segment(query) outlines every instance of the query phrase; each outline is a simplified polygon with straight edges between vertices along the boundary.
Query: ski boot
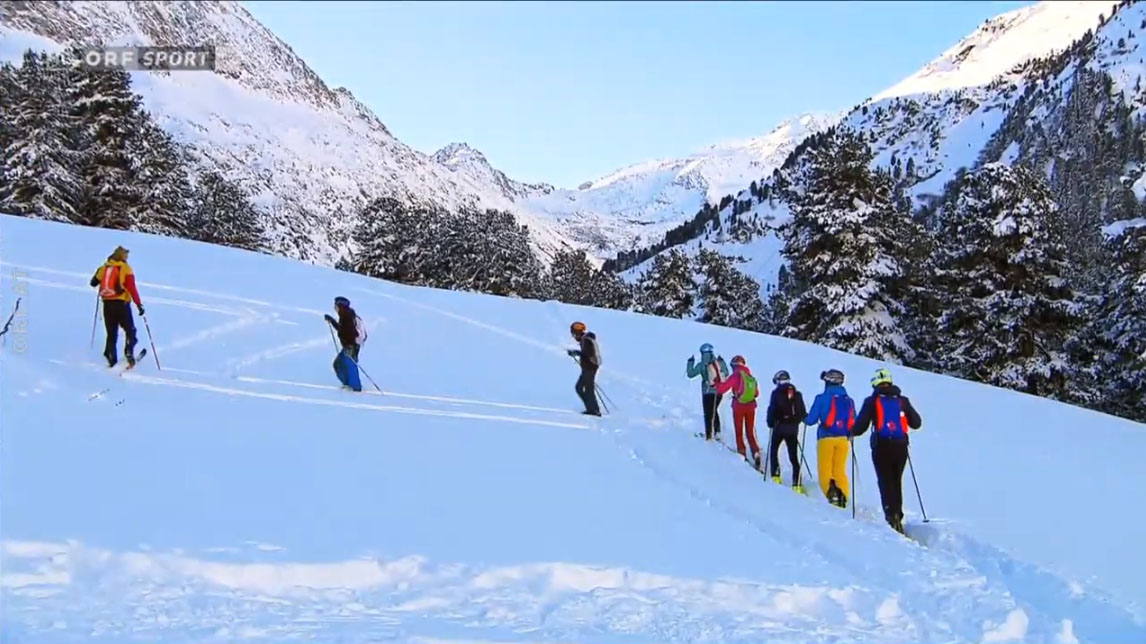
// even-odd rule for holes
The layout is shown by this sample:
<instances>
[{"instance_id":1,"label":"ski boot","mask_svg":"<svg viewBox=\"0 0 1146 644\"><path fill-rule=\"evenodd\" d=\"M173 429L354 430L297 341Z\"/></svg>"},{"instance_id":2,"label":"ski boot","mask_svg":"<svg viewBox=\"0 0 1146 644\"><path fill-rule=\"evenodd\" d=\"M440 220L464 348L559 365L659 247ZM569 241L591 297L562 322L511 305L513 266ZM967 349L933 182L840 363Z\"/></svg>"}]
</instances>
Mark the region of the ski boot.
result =
<instances>
[{"instance_id":1,"label":"ski boot","mask_svg":"<svg viewBox=\"0 0 1146 644\"><path fill-rule=\"evenodd\" d=\"M113 355L104 354L105 359L108 365L108 368L114 368L118 362L115 356Z\"/></svg>"},{"instance_id":2,"label":"ski boot","mask_svg":"<svg viewBox=\"0 0 1146 644\"><path fill-rule=\"evenodd\" d=\"M782 484L781 479L781 477L779 473L774 473L771 478L774 483L778 484Z\"/></svg>"},{"instance_id":3,"label":"ski boot","mask_svg":"<svg viewBox=\"0 0 1146 644\"><path fill-rule=\"evenodd\" d=\"M130 353L126 353L125 356L128 366L127 368L130 370L135 367L136 361L136 357Z\"/></svg>"},{"instance_id":4,"label":"ski boot","mask_svg":"<svg viewBox=\"0 0 1146 644\"><path fill-rule=\"evenodd\" d=\"M902 513L898 513L888 518L888 522L894 530L902 535L906 536L903 521L903 517Z\"/></svg>"},{"instance_id":5,"label":"ski boot","mask_svg":"<svg viewBox=\"0 0 1146 644\"><path fill-rule=\"evenodd\" d=\"M806 495L806 492L803 486L799 484L793 484L793 491L801 495Z\"/></svg>"}]
</instances>

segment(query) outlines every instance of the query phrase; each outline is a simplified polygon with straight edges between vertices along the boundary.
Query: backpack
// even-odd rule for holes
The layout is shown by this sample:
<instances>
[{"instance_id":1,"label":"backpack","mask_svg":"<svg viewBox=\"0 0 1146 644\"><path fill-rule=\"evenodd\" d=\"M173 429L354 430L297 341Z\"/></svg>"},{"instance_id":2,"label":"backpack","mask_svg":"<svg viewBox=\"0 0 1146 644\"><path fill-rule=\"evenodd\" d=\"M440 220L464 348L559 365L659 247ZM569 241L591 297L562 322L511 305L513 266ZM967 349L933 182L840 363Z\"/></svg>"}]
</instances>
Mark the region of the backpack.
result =
<instances>
[{"instance_id":1,"label":"backpack","mask_svg":"<svg viewBox=\"0 0 1146 644\"><path fill-rule=\"evenodd\" d=\"M898 396L893 397L876 395L873 402L875 409L875 434L882 438L902 438L906 436L908 431L908 424Z\"/></svg>"},{"instance_id":2,"label":"backpack","mask_svg":"<svg viewBox=\"0 0 1146 644\"><path fill-rule=\"evenodd\" d=\"M776 419L778 423L787 424L798 423L803 420L802 415L797 412L796 405L796 401L799 394L798 390L792 385L788 385L784 389L786 396L782 397L780 401L776 406Z\"/></svg>"},{"instance_id":3,"label":"backpack","mask_svg":"<svg viewBox=\"0 0 1146 644\"><path fill-rule=\"evenodd\" d=\"M749 404L756 400L758 393L758 388L756 378L745 371L740 371L741 385L741 390L738 396L737 401L742 404Z\"/></svg>"},{"instance_id":4,"label":"backpack","mask_svg":"<svg viewBox=\"0 0 1146 644\"><path fill-rule=\"evenodd\" d=\"M355 318L356 342L361 347L365 342L368 337L363 320L355 313Z\"/></svg>"},{"instance_id":5,"label":"backpack","mask_svg":"<svg viewBox=\"0 0 1146 644\"><path fill-rule=\"evenodd\" d=\"M103 268L103 274L100 281L99 294L102 299L110 299L118 296L122 294L124 290L121 284L121 278L122 272L120 266L112 264L106 264Z\"/></svg>"},{"instance_id":6,"label":"backpack","mask_svg":"<svg viewBox=\"0 0 1146 644\"><path fill-rule=\"evenodd\" d=\"M721 369L720 361L714 358L706 367L708 378L708 384L713 386L722 382Z\"/></svg>"},{"instance_id":7,"label":"backpack","mask_svg":"<svg viewBox=\"0 0 1146 644\"><path fill-rule=\"evenodd\" d=\"M824 424L826 429L838 432L850 432L854 424L854 420L851 413L853 409L854 404L850 397L845 395L832 395L829 412ZM837 397L846 401L845 413L837 415Z\"/></svg>"}]
</instances>

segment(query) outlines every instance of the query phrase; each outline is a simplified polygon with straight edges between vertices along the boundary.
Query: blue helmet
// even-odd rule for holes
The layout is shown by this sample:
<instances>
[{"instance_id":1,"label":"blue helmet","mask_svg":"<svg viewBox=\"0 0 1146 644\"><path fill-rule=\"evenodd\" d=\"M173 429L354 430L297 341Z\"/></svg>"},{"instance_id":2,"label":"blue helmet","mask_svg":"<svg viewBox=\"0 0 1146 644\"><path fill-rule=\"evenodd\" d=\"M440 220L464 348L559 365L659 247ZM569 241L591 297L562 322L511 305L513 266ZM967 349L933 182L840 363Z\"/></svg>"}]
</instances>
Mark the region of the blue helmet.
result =
<instances>
[{"instance_id":1,"label":"blue helmet","mask_svg":"<svg viewBox=\"0 0 1146 644\"><path fill-rule=\"evenodd\" d=\"M712 345L708 343L705 343L700 346L700 351L703 355L703 353L712 353L714 349Z\"/></svg>"},{"instance_id":2,"label":"blue helmet","mask_svg":"<svg viewBox=\"0 0 1146 644\"><path fill-rule=\"evenodd\" d=\"M350 301L346 298L342 296L339 296L334 299L334 303L336 307L350 307Z\"/></svg>"}]
</instances>

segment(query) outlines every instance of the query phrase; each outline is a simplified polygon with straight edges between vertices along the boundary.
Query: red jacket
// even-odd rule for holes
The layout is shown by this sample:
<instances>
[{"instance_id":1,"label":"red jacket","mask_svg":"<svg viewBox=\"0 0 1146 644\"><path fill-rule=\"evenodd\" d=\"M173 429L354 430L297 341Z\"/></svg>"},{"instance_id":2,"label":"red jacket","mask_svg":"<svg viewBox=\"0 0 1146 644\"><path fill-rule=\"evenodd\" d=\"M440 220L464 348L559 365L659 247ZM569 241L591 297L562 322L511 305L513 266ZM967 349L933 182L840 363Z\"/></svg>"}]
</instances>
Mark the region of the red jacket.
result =
<instances>
[{"instance_id":1,"label":"red jacket","mask_svg":"<svg viewBox=\"0 0 1146 644\"><path fill-rule=\"evenodd\" d=\"M755 409L757 406L756 400L759 395L759 387L756 391L752 401L748 403L741 403L738 399L743 389L742 373L752 375L747 366L738 364L733 367L733 373L728 379L714 384L715 389L718 394L724 394L732 391L734 394L732 401L733 408Z\"/></svg>"}]
</instances>

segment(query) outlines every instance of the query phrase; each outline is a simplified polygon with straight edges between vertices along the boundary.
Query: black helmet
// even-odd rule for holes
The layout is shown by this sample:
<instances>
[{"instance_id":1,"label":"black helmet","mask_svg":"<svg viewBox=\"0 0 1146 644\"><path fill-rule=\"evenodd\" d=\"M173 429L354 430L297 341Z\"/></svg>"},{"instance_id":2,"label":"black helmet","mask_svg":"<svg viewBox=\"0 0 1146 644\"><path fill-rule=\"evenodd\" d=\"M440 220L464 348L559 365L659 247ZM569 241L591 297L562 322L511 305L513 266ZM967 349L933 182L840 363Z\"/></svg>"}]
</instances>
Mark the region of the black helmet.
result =
<instances>
[{"instance_id":1,"label":"black helmet","mask_svg":"<svg viewBox=\"0 0 1146 644\"><path fill-rule=\"evenodd\" d=\"M773 376L772 380L773 384L778 385L782 383L786 383L790 382L790 376L788 372L784 370L780 370Z\"/></svg>"},{"instance_id":2,"label":"black helmet","mask_svg":"<svg viewBox=\"0 0 1146 644\"><path fill-rule=\"evenodd\" d=\"M339 296L334 299L335 306L342 307L350 307L350 302L347 298L342 296Z\"/></svg>"},{"instance_id":3,"label":"black helmet","mask_svg":"<svg viewBox=\"0 0 1146 644\"><path fill-rule=\"evenodd\" d=\"M835 385L843 384L845 377L843 373L836 369L829 369L829 370L821 372L820 376L823 381L830 384L837 384Z\"/></svg>"}]
</instances>

